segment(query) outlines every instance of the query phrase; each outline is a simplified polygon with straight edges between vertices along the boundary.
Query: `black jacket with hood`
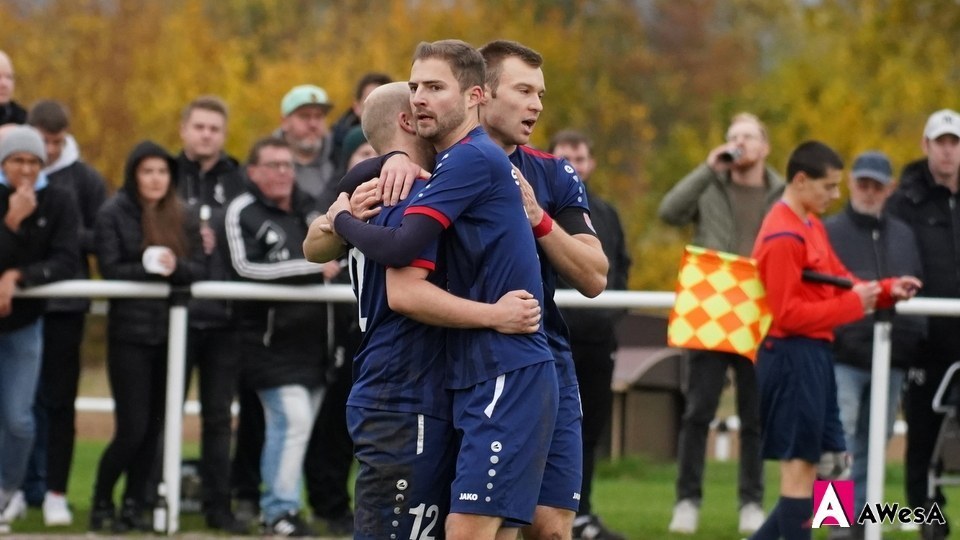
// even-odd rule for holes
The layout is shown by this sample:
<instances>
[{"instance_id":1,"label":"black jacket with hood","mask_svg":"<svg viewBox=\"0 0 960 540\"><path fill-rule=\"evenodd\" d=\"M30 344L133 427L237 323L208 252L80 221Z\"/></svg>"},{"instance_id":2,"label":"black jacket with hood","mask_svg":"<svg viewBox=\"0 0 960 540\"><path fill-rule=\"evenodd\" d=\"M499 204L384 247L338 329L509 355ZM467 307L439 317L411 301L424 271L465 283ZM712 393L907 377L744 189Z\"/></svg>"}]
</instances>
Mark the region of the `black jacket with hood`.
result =
<instances>
[{"instance_id":1,"label":"black jacket with hood","mask_svg":"<svg viewBox=\"0 0 960 540\"><path fill-rule=\"evenodd\" d=\"M76 205L69 192L52 185L48 185L36 191L37 207L31 215L24 219L16 232L9 229L4 223L0 223L0 274L11 268L19 269L22 275L18 287L30 287L60 280L73 278L77 270L80 220ZM9 316L0 318L0 333L19 329L37 320L45 312L46 300L15 298L12 303L12 312ZM5 216L9 208L9 199L14 190L5 181L0 186L0 217Z\"/></svg>"},{"instance_id":2,"label":"black jacket with hood","mask_svg":"<svg viewBox=\"0 0 960 540\"><path fill-rule=\"evenodd\" d=\"M107 197L106 183L102 176L89 165L80 160L80 155L75 140L71 136L57 161L51 164L45 169L51 185L59 187L69 192L75 200L79 213L79 269L72 279L90 279L89 255L94 254L95 250L94 227L98 210L104 203ZM80 312L85 313L89 310L90 300L86 298L55 298L48 301L47 310L51 312Z\"/></svg>"},{"instance_id":3,"label":"black jacket with hood","mask_svg":"<svg viewBox=\"0 0 960 540\"><path fill-rule=\"evenodd\" d=\"M886 203L888 211L908 224L916 237L924 270L923 286L918 295L930 297L960 298L960 203L960 194L953 194L946 188L936 183L931 172L926 158L908 164L902 172L899 186ZM929 317L928 353L919 363L936 362L948 365L960 356L960 327L955 317Z\"/></svg>"},{"instance_id":4,"label":"black jacket with hood","mask_svg":"<svg viewBox=\"0 0 960 540\"><path fill-rule=\"evenodd\" d=\"M114 197L107 201L99 211L95 228L96 248L100 272L105 279L140 281L166 281L175 285L185 285L205 277L202 246L197 222L185 212L184 226L190 255L178 258L175 271L169 276L147 273L142 264L143 251L142 214L136 178L136 169L140 162L149 157L161 157L167 160L171 170L171 182L176 183L176 162L161 146L147 140L137 145L128 157L124 170L124 184ZM108 317L108 331L111 339L150 345L161 345L167 342L169 305L167 299L111 299Z\"/></svg>"}]
</instances>

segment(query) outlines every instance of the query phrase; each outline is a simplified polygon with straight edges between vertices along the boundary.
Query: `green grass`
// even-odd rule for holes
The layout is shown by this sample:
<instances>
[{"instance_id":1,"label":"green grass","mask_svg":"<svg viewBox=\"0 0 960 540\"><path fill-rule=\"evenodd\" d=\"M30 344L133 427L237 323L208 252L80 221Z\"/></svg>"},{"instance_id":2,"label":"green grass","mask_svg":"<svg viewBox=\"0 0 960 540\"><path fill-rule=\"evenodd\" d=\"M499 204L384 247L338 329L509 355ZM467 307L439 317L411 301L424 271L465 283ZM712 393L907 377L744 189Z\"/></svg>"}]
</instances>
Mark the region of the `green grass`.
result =
<instances>
[{"instance_id":1,"label":"green grass","mask_svg":"<svg viewBox=\"0 0 960 540\"><path fill-rule=\"evenodd\" d=\"M610 527L623 533L631 540L689 539L694 540L739 540L742 536L737 533L737 468L735 462L710 462L707 466L699 532L695 535L672 535L666 531L674 502L674 486L677 466L673 463L659 463L637 458L627 458L616 462L602 462L598 468L598 477L594 485L594 509ZM55 529L57 534L85 533L96 466L104 446L104 442L80 440L77 445L71 478L69 498L74 510L75 522L72 527ZM886 501L903 501L903 477L902 464L888 465L886 481ZM14 532L42 537L55 531L43 526L40 511L31 509L26 520L14 522ZM765 508L769 510L777 499L777 464L768 463L766 469L766 493ZM181 516L181 531L194 533L205 532L216 537L216 532L205 529L202 518L197 515L186 514ZM954 506L943 509L956 529L960 521L960 511ZM885 532L884 539L916 539L917 533ZM947 493L949 499L960 502L960 488L950 488ZM196 444L187 444L184 455L197 455ZM814 538L825 538L825 530L815 531Z\"/></svg>"},{"instance_id":2,"label":"green grass","mask_svg":"<svg viewBox=\"0 0 960 540\"><path fill-rule=\"evenodd\" d=\"M738 540L744 536L737 532L738 520L737 467L735 462L709 462L705 474L704 499L701 509L699 531L694 535L671 534L667 530L675 500L676 463L656 463L636 458L629 458L616 462L601 463L598 468L598 477L594 484L593 508L611 528L623 533L631 540L651 539ZM888 502L903 501L903 465L898 463L888 465L886 472L885 497ZM765 510L771 509L777 499L779 476L777 463L767 462L765 469ZM918 534L884 529L884 539L916 539ZM955 531L960 519L960 512L955 507L943 508ZM948 500L960 501L960 487L946 490ZM826 529L814 531L814 538L826 538Z\"/></svg>"}]
</instances>

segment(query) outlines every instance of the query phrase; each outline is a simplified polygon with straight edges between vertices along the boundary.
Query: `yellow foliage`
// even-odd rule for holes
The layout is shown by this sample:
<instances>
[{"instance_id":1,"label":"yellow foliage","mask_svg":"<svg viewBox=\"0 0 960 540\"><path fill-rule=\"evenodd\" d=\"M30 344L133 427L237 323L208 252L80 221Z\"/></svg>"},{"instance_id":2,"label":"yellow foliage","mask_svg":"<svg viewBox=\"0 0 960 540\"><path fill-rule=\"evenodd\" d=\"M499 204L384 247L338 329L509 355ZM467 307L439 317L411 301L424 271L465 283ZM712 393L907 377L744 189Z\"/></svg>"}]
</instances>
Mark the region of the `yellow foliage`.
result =
<instances>
[{"instance_id":1,"label":"yellow foliage","mask_svg":"<svg viewBox=\"0 0 960 540\"><path fill-rule=\"evenodd\" d=\"M634 264L631 286L670 290L687 233L667 227L656 220L655 209L662 195L721 141L731 113L749 109L768 123L772 146L771 164L782 170L788 152L802 139L817 138L832 144L849 159L861 149L886 150L898 168L918 156L924 118L935 109L959 106L955 97L960 71L954 43L960 24L960 6L935 0L866 0L854 3L838 0L811 3L792 0L721 0L625 2L614 0L342 0L322 3L313 0L48 0L44 2L0 2L0 48L10 54L17 71L16 99L26 106L41 98L56 98L70 106L82 155L117 185L125 156L138 139L151 138L177 152L180 108L200 94L220 94L232 108L226 150L242 158L254 139L278 127L280 98L292 86L308 82L325 87L335 104L331 123L352 105L355 80L368 71L382 71L401 81L407 74L416 43L454 37L479 45L496 38L517 39L545 55L546 107L531 142L541 148L558 129L574 127L592 136L599 169L593 188L619 207L629 235Z\"/></svg>"}]
</instances>

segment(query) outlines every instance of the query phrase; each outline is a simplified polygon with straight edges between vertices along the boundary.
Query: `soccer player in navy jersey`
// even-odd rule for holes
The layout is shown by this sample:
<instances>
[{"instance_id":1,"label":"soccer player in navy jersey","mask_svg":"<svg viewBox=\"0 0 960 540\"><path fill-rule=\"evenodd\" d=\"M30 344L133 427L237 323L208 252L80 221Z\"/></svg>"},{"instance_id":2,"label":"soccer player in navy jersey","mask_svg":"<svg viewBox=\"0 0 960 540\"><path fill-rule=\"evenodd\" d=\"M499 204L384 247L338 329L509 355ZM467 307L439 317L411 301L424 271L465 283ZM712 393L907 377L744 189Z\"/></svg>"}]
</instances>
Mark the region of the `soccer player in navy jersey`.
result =
<instances>
[{"instance_id":1,"label":"soccer player in navy jersey","mask_svg":"<svg viewBox=\"0 0 960 540\"><path fill-rule=\"evenodd\" d=\"M438 151L433 176L406 208L400 226L386 228L364 223L351 216L349 200L343 194L327 213L337 233L363 252L367 258L389 266L406 266L443 233L441 248L447 267L447 288L453 294L470 300L492 303L511 290L527 290L542 304L543 296L534 237L526 217L516 175L503 152L478 125L477 109L483 96L484 62L478 51L459 40L420 43L415 54L409 84L418 134L432 143ZM446 387L452 390L453 423L461 438L446 530L449 539L494 539L503 520L529 524L533 519L558 407L557 379L551 352L544 332L508 335L485 329L452 329L447 332ZM412 317L431 307L422 301L407 306Z\"/></svg>"},{"instance_id":2,"label":"soccer player in navy jersey","mask_svg":"<svg viewBox=\"0 0 960 540\"><path fill-rule=\"evenodd\" d=\"M356 538L443 538L457 449L455 433L451 423L450 392L444 388L445 333L441 327L422 324L403 316L400 311L409 302L428 302L436 308L447 307L440 314L444 323L472 327L489 327L504 333L525 333L537 331L540 308L531 294L519 290L507 293L495 304L484 304L454 297L435 284L443 281L443 272L436 272L436 241L405 268L388 268L367 259L356 249L351 250L351 275L358 298L364 337L354 362L355 382L348 401L348 422L360 468L356 479ZM413 163L432 164L435 152L431 144L415 135L407 83L391 83L375 90L366 101L362 124L376 150L402 151L412 158ZM310 261L321 262L337 257L343 250L343 243L314 223L303 247ZM359 164L341 182L341 190L352 194L360 182L377 176L386 156ZM383 208L370 222L382 225L399 225L409 198L397 206ZM415 183L410 194L415 196L426 182ZM367 186L360 189L362 199L371 190Z\"/></svg>"},{"instance_id":3,"label":"soccer player in navy jersey","mask_svg":"<svg viewBox=\"0 0 960 540\"><path fill-rule=\"evenodd\" d=\"M589 208L584 187L570 163L526 145L543 108L542 98L546 90L542 68L543 58L539 53L517 42L497 39L479 49L486 62L485 97L480 109L481 123L495 143L501 147L521 173L520 184L527 216L535 236L544 290L544 328L555 362L560 394L560 406L534 520L523 532L526 539L570 538L578 505L582 478L581 404L567 328L553 299L559 275L586 296L594 297L605 289L608 262L589 219Z\"/></svg>"}]
</instances>

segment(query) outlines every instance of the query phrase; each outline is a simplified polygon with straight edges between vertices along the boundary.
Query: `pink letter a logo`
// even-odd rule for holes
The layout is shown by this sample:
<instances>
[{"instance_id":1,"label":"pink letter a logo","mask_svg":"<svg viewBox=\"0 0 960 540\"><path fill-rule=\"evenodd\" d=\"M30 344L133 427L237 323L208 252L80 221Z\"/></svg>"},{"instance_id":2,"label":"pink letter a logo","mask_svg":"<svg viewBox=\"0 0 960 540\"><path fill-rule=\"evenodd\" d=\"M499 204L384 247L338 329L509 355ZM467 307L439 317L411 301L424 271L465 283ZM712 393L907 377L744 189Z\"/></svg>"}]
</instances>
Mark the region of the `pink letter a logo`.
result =
<instances>
[{"instance_id":1,"label":"pink letter a logo","mask_svg":"<svg viewBox=\"0 0 960 540\"><path fill-rule=\"evenodd\" d=\"M811 525L813 529L823 526L829 526L850 527L854 520L854 484L852 480L834 481L819 481L814 482L813 505L814 514Z\"/></svg>"}]
</instances>

